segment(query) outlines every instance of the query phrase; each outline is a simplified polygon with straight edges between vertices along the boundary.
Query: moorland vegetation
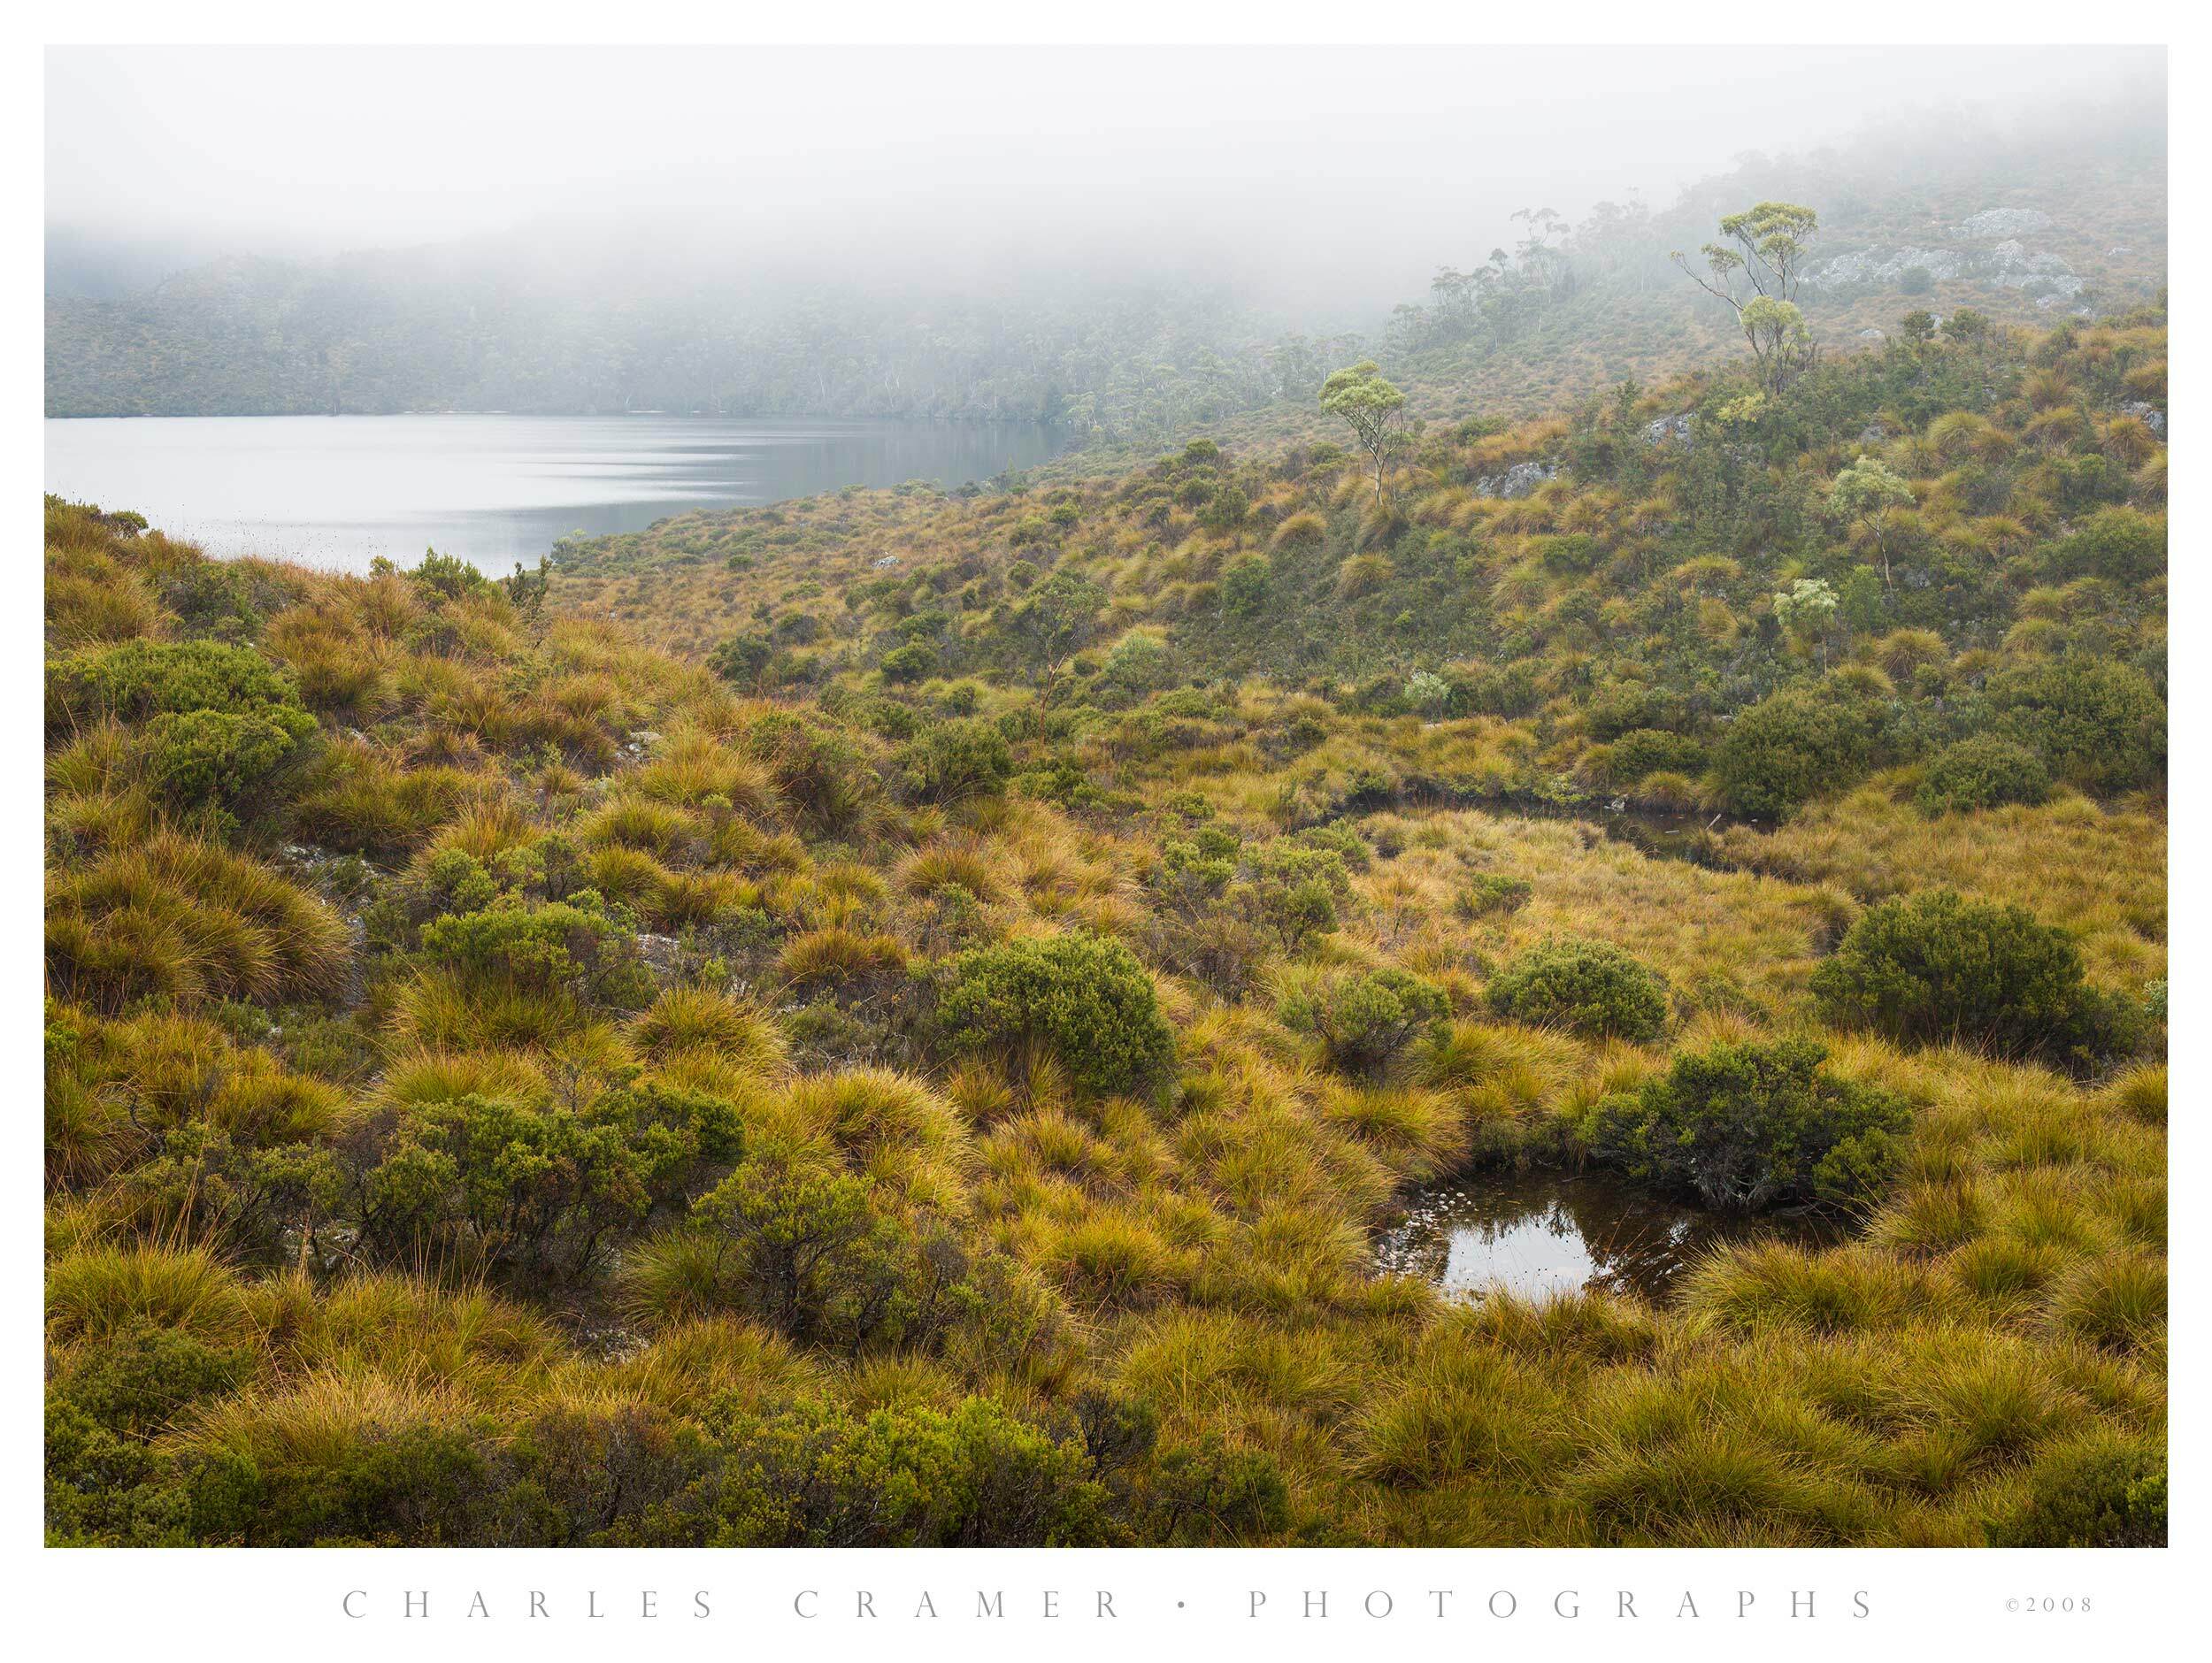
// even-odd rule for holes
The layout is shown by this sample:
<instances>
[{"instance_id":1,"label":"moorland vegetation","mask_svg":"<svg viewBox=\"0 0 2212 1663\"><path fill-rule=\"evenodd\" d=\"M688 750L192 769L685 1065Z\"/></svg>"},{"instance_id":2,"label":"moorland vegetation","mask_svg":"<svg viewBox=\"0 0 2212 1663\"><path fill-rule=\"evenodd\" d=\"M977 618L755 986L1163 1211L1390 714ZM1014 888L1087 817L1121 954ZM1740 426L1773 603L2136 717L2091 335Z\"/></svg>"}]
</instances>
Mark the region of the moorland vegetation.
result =
<instances>
[{"instance_id":1,"label":"moorland vegetation","mask_svg":"<svg viewBox=\"0 0 2212 1663\"><path fill-rule=\"evenodd\" d=\"M836 495L562 546L548 569L495 581L443 556L357 578L203 556L127 514L46 505L47 1448L49 1538L79 1544L2147 1544L2165 1539L2165 317L2160 306L2038 333L1962 312L1772 379L1745 364L1596 395L1539 420L1409 421L1383 449L1191 441L1125 473ZM1604 1293L1456 1303L1370 1253L1411 1187L1483 1167L1586 1168L1718 1211L1818 1207L1839 1224L1831 1245L1753 1240L1714 1252L1664 1304Z\"/></svg>"}]
</instances>

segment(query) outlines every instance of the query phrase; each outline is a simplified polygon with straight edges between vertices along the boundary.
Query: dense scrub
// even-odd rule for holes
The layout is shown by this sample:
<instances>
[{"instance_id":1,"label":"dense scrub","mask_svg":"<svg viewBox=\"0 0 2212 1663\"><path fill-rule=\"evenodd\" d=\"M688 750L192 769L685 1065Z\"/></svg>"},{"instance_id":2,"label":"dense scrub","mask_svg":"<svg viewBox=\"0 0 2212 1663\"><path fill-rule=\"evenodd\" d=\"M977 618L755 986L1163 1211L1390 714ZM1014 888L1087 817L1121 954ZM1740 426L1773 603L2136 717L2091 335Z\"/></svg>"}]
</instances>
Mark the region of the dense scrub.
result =
<instances>
[{"instance_id":1,"label":"dense scrub","mask_svg":"<svg viewBox=\"0 0 2212 1663\"><path fill-rule=\"evenodd\" d=\"M2162 318L2067 334L1937 339L1829 364L1764 410L1727 377L1534 425L1425 434L1376 508L1372 477L1326 450L1238 456L1203 442L1114 481L964 497L854 494L564 550L549 594L442 561L353 579L200 556L121 515L47 508L47 1437L50 1537L79 1543L2140 1543L2164 1533L2165 1203L2162 445L2124 405L2162 395ZM1663 1307L1600 1296L1453 1307L1368 1252L1405 1187L1479 1163L1596 1161L1713 1206L1824 1205L1848 1225L1839 1246L1732 1248ZM1780 827L1735 824L1665 859L1558 809L1724 806L1751 711L1782 699L1849 717L1865 740L1839 771L1778 766ZM1827 515L1826 482L1863 449L1888 458L1916 502L1878 526ZM1530 459L1561 468L1528 495L1486 495L1480 481ZM1674 397L1694 402L1689 444L1643 435ZM1992 951L1955 965L1963 918Z\"/></svg>"}]
</instances>

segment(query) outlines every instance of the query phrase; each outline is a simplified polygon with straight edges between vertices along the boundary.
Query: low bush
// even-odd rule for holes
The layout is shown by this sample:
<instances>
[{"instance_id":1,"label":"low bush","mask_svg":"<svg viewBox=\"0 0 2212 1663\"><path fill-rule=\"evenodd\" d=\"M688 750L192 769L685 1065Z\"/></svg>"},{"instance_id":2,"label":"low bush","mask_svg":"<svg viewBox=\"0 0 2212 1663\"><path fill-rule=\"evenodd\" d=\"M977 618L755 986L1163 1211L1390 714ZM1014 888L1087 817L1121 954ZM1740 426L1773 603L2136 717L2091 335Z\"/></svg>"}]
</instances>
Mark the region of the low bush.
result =
<instances>
[{"instance_id":1,"label":"low bush","mask_svg":"<svg viewBox=\"0 0 2212 1663\"><path fill-rule=\"evenodd\" d=\"M564 991L619 998L611 984L628 960L625 933L588 891L565 901L531 906L507 900L484 909L436 917L421 931L423 951L433 960L449 966L474 983L504 984L540 992Z\"/></svg>"},{"instance_id":2,"label":"low bush","mask_svg":"<svg viewBox=\"0 0 2212 1663\"><path fill-rule=\"evenodd\" d=\"M1805 1202L1851 1202L1871 1199L1893 1167L1912 1117L1903 1100L1885 1091L1839 1080L1821 1071L1827 1048L1815 1041L1793 1038L1769 1045L1723 1045L1676 1057L1667 1074L1647 1080L1638 1092L1609 1095L1591 1111L1583 1131L1594 1158L1655 1187L1694 1194L1705 1207L1738 1213Z\"/></svg>"},{"instance_id":3,"label":"low bush","mask_svg":"<svg viewBox=\"0 0 2212 1663\"><path fill-rule=\"evenodd\" d=\"M359 1222L364 1245L389 1257L533 1275L590 1273L626 1231L643 1222L656 1206L673 1201L702 1163L733 1160L741 1139L734 1107L702 1093L652 1088L609 1094L581 1113L557 1107L541 1109L473 1094L412 1111L365 1182Z\"/></svg>"},{"instance_id":4,"label":"low bush","mask_svg":"<svg viewBox=\"0 0 2212 1663\"><path fill-rule=\"evenodd\" d=\"M158 714L208 710L236 715L261 714L280 708L301 709L292 679L254 648L203 641L162 643L139 640L101 652L81 653L49 663L47 672L47 715L49 728L111 714L134 723Z\"/></svg>"},{"instance_id":5,"label":"low bush","mask_svg":"<svg viewBox=\"0 0 2212 1663\"><path fill-rule=\"evenodd\" d=\"M142 754L157 789L170 801L185 808L243 806L245 799L265 791L272 778L293 757L302 740L317 730L314 718L298 707L273 706L265 714L238 714L212 710L164 713L148 722L141 737Z\"/></svg>"},{"instance_id":6,"label":"low bush","mask_svg":"<svg viewBox=\"0 0 2212 1663\"><path fill-rule=\"evenodd\" d=\"M1668 1021L1667 987L1663 977L1619 948L1605 942L1554 938L1528 949L1511 961L1491 983L1488 992L1493 1009L1501 1015L1535 1025L1557 1026L1588 1038L1617 1038L1646 1044L1660 1037Z\"/></svg>"},{"instance_id":7,"label":"low bush","mask_svg":"<svg viewBox=\"0 0 2212 1663\"><path fill-rule=\"evenodd\" d=\"M1946 890L1879 902L1855 921L1835 954L1816 969L1810 983L1824 1019L1840 1026L1870 1029L1903 1044L1951 1044L1981 1047L2001 1055L2081 1061L2128 1050L2140 1019L2128 1004L2087 985L2075 941L2066 931L2040 923L2023 908L1977 903Z\"/></svg>"},{"instance_id":8,"label":"low bush","mask_svg":"<svg viewBox=\"0 0 2212 1663\"><path fill-rule=\"evenodd\" d=\"M1804 802L1846 784L1863 773L1878 755L1880 724L1864 701L1842 695L1839 690L1792 690L1777 694L1741 712L1726 728L1714 753L1713 773L1723 806L1734 815L1777 820Z\"/></svg>"},{"instance_id":9,"label":"low bush","mask_svg":"<svg viewBox=\"0 0 2212 1663\"><path fill-rule=\"evenodd\" d=\"M701 1544L718 1546L1096 1546L1112 1539L1107 1492L1093 1475L1091 1460L1079 1437L1059 1440L989 1399L969 1398L949 1411L922 1406L887 1406L865 1414L814 1400L769 1417L723 1417L728 1458L707 1505Z\"/></svg>"},{"instance_id":10,"label":"low bush","mask_svg":"<svg viewBox=\"0 0 2212 1663\"><path fill-rule=\"evenodd\" d=\"M943 984L937 1015L945 1041L952 1051L1018 1053L1035 1047L1052 1054L1077 1083L1099 1094L1149 1092L1163 1080L1174 1055L1173 1034L1160 1015L1152 980L1137 957L1118 942L1079 933L969 951L954 959Z\"/></svg>"},{"instance_id":11,"label":"low bush","mask_svg":"<svg viewBox=\"0 0 2212 1663\"><path fill-rule=\"evenodd\" d=\"M912 684L924 679L936 669L940 657L934 648L924 641L910 641L886 653L879 663L879 669L886 680L894 684Z\"/></svg>"},{"instance_id":12,"label":"low bush","mask_svg":"<svg viewBox=\"0 0 2212 1663\"><path fill-rule=\"evenodd\" d=\"M1656 771L1694 775L1703 770L1707 752L1701 741L1662 729L1639 728L1623 733L1610 743L1608 756L1607 777L1614 786L1633 786Z\"/></svg>"},{"instance_id":13,"label":"low bush","mask_svg":"<svg viewBox=\"0 0 2212 1663\"><path fill-rule=\"evenodd\" d=\"M1012 771L1011 754L1006 740L990 723L968 719L933 723L900 752L899 763L908 794L923 801L948 804L1002 793Z\"/></svg>"},{"instance_id":14,"label":"low bush","mask_svg":"<svg viewBox=\"0 0 2212 1663\"><path fill-rule=\"evenodd\" d=\"M1425 980L1394 967L1355 975L1330 977L1315 988L1297 992L1284 1000L1279 1012L1287 1027L1316 1034L1330 1063L1348 1073L1371 1075L1381 1072L1417 1038L1436 1029L1448 1013L1448 1001L1441 990Z\"/></svg>"},{"instance_id":15,"label":"low bush","mask_svg":"<svg viewBox=\"0 0 2212 1663\"><path fill-rule=\"evenodd\" d=\"M1916 806L1932 819L1948 812L1967 812L2015 803L2032 805L2044 801L2050 791L2050 774L2040 757L2029 747L1993 735L1978 735L1946 747L1929 763L1914 795Z\"/></svg>"},{"instance_id":16,"label":"low bush","mask_svg":"<svg viewBox=\"0 0 2212 1663\"><path fill-rule=\"evenodd\" d=\"M2075 654L2053 663L2011 668L1991 678L1986 699L1998 725L2018 742L2039 751L2056 776L2088 792L2104 793L2162 785L2166 757L2166 706L2147 677L2125 663Z\"/></svg>"},{"instance_id":17,"label":"low bush","mask_svg":"<svg viewBox=\"0 0 2212 1663\"><path fill-rule=\"evenodd\" d=\"M2163 1547L2168 1542L2167 1472L2162 1452L2111 1436L2095 1436L2051 1450L2036 1461L2031 1475L2028 1498L2010 1514L1989 1523L1989 1545L2000 1547Z\"/></svg>"},{"instance_id":18,"label":"low bush","mask_svg":"<svg viewBox=\"0 0 2212 1663\"><path fill-rule=\"evenodd\" d=\"M1519 911L1532 899L1533 886L1526 880L1495 873L1486 873L1477 876L1455 900L1455 908L1461 916L1468 920Z\"/></svg>"}]
</instances>

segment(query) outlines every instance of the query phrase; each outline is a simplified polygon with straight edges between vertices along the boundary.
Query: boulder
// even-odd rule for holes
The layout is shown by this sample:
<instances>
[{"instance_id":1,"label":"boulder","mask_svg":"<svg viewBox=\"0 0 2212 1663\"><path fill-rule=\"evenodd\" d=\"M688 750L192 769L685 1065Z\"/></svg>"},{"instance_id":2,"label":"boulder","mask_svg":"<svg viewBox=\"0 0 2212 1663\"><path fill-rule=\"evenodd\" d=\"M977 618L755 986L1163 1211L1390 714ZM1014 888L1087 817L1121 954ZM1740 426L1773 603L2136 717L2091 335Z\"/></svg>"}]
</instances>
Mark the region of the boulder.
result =
<instances>
[{"instance_id":1,"label":"boulder","mask_svg":"<svg viewBox=\"0 0 2212 1663\"><path fill-rule=\"evenodd\" d=\"M1478 480L1475 487L1478 495L1509 500L1524 499L1556 476L1556 469L1549 464L1531 461L1514 464L1502 475L1483 477Z\"/></svg>"},{"instance_id":2,"label":"boulder","mask_svg":"<svg viewBox=\"0 0 2212 1663\"><path fill-rule=\"evenodd\" d=\"M2137 418L2162 440L2166 439L2168 428L2167 412L2147 401L2138 400L2123 403L2120 407L2120 413Z\"/></svg>"},{"instance_id":3,"label":"boulder","mask_svg":"<svg viewBox=\"0 0 2212 1663\"><path fill-rule=\"evenodd\" d=\"M658 982L667 983L674 979L682 967L682 946L676 937L649 932L638 934L636 940L640 958Z\"/></svg>"}]
</instances>

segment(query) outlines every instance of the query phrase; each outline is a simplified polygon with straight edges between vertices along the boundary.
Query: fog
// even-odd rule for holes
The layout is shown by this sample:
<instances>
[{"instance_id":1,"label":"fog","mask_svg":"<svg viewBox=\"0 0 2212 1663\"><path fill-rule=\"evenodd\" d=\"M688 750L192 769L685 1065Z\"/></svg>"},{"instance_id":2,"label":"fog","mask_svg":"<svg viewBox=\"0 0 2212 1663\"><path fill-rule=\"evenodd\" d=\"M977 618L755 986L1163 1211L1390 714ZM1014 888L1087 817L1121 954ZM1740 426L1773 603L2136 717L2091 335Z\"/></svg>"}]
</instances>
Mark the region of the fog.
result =
<instances>
[{"instance_id":1,"label":"fog","mask_svg":"<svg viewBox=\"0 0 2212 1663\"><path fill-rule=\"evenodd\" d=\"M1748 152L1805 151L1894 121L2014 124L2074 104L2164 106L2164 54L2151 49L1448 49L1444 50L57 49L49 52L46 186L50 284L78 292L123 291L221 252L309 257L488 239L638 285L710 270L827 270L895 282L986 284L1037 273L1176 274L1234 280L1253 299L1309 311L1369 309L1419 292L1439 263L1476 261L1513 235L1512 211L1543 205L1576 217L1601 199L1666 205L1684 185Z\"/></svg>"}]
</instances>

